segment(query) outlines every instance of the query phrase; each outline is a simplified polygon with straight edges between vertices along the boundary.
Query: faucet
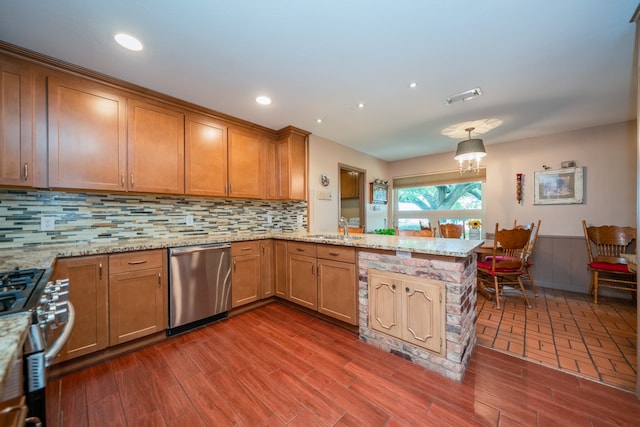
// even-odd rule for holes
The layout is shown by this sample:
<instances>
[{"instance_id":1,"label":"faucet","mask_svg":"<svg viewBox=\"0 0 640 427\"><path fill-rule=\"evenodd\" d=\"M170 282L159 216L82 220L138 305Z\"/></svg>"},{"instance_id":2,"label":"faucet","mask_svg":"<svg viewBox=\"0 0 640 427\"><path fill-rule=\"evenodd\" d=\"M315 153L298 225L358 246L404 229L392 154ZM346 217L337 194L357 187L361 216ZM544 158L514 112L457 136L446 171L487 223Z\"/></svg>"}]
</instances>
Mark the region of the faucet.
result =
<instances>
[{"instance_id":1,"label":"faucet","mask_svg":"<svg viewBox=\"0 0 640 427\"><path fill-rule=\"evenodd\" d=\"M343 229L343 238L345 238L345 239L349 237L348 230L348 222L346 218L344 217L340 217L339 222L339 227L342 227Z\"/></svg>"}]
</instances>

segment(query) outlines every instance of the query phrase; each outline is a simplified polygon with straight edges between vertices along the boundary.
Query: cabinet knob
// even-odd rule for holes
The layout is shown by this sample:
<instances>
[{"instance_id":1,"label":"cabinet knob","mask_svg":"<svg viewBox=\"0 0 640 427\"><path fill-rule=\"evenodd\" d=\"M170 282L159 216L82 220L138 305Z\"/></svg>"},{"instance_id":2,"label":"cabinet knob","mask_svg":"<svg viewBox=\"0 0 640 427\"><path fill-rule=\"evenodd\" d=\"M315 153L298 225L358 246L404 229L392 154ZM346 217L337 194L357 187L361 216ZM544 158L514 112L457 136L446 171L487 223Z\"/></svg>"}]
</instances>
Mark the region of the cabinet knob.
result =
<instances>
[{"instance_id":1,"label":"cabinet knob","mask_svg":"<svg viewBox=\"0 0 640 427\"><path fill-rule=\"evenodd\" d=\"M394 291L396 289L396 285L394 284L392 284L391 287Z\"/></svg>"},{"instance_id":2,"label":"cabinet knob","mask_svg":"<svg viewBox=\"0 0 640 427\"><path fill-rule=\"evenodd\" d=\"M405 290L407 293L410 292L410 288L408 287L406 287Z\"/></svg>"}]
</instances>

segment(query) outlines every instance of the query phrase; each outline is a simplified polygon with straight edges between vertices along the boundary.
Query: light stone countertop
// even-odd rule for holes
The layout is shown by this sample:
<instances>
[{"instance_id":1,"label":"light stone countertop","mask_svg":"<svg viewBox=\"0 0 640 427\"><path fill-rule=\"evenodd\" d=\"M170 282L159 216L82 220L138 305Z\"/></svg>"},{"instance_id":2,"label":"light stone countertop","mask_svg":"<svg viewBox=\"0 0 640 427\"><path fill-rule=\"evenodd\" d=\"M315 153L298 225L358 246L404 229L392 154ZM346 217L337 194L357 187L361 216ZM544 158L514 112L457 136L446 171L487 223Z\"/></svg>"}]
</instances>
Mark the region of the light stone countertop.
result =
<instances>
[{"instance_id":1,"label":"light stone countertop","mask_svg":"<svg viewBox=\"0 0 640 427\"><path fill-rule=\"evenodd\" d=\"M125 241L114 241L94 243L88 242L77 242L69 244L48 245L0 249L0 272L16 268L50 268L56 258L88 255L105 254L193 245L243 241L270 238L357 247L457 257L466 257L483 241L479 240L470 240L367 234L352 234L349 239L342 239L340 233L309 233L305 232L290 233L258 233L226 234L179 238L132 239Z\"/></svg>"},{"instance_id":2,"label":"light stone countertop","mask_svg":"<svg viewBox=\"0 0 640 427\"><path fill-rule=\"evenodd\" d=\"M31 322L31 313L22 312L22 313L13 314L4 316L0 316L0 396L4 391L5 380L10 372L16 358L20 354L20 350L23 344Z\"/></svg>"}]
</instances>

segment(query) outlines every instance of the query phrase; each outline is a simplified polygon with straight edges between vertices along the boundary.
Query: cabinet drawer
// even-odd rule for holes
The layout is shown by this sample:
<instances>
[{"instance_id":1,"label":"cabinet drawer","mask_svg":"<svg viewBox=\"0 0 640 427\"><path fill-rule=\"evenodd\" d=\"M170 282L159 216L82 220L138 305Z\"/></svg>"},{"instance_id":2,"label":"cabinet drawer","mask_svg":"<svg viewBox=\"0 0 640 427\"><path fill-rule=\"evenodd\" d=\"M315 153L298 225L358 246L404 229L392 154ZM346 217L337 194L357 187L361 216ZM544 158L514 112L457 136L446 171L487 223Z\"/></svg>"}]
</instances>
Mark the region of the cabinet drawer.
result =
<instances>
[{"instance_id":1,"label":"cabinet drawer","mask_svg":"<svg viewBox=\"0 0 640 427\"><path fill-rule=\"evenodd\" d=\"M317 256L318 258L334 260L338 261L351 263L355 263L355 248L351 247L347 247L332 245L317 245Z\"/></svg>"},{"instance_id":2,"label":"cabinet drawer","mask_svg":"<svg viewBox=\"0 0 640 427\"><path fill-rule=\"evenodd\" d=\"M316 257L316 244L314 243L297 242L293 241L289 241L287 245L287 250L289 254L295 254L311 256Z\"/></svg>"},{"instance_id":3,"label":"cabinet drawer","mask_svg":"<svg viewBox=\"0 0 640 427\"><path fill-rule=\"evenodd\" d=\"M163 259L166 255L165 250L153 250L151 251L141 251L118 254L109 256L109 271L110 275L120 273L145 269L163 267Z\"/></svg>"},{"instance_id":4,"label":"cabinet drawer","mask_svg":"<svg viewBox=\"0 0 640 427\"><path fill-rule=\"evenodd\" d=\"M260 242L258 239L257 241L235 242L231 244L231 257L246 255L260 254Z\"/></svg>"}]
</instances>

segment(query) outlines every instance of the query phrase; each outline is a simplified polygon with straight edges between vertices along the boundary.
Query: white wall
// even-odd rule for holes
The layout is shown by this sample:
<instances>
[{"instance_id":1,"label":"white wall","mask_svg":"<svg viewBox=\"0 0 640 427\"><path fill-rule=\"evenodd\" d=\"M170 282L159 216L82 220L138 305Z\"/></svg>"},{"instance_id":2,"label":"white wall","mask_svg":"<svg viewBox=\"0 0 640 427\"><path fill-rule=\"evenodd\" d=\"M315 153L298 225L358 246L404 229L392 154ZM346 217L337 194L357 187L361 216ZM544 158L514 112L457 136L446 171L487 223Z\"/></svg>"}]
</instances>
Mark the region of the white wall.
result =
<instances>
[{"instance_id":1,"label":"white wall","mask_svg":"<svg viewBox=\"0 0 640 427\"><path fill-rule=\"evenodd\" d=\"M588 223L597 225L612 224L636 226L637 181L636 176L637 140L635 120L621 123L567 132L539 138L530 138L502 144L486 145L487 155L483 161L487 168L486 225L485 232L492 232L496 222L510 224L516 219L520 222L530 222L541 219L542 223L540 234L554 236L579 236L583 234L581 220L585 219ZM542 164L560 169L560 162L573 159L578 166L584 166L584 180L585 202L578 205L533 205L533 172L542 170ZM453 158L455 146L454 142L451 153L423 157L389 163L390 175L394 177L448 171L455 169L457 165ZM517 173L524 173L523 201L518 205L515 194ZM490 133L484 137L485 143L490 140Z\"/></svg>"},{"instance_id":2,"label":"white wall","mask_svg":"<svg viewBox=\"0 0 640 427\"><path fill-rule=\"evenodd\" d=\"M368 183L377 178L389 180L388 163L379 159L351 149L315 135L310 135L309 144L309 232L337 232L339 209L339 163L365 170L365 217L366 227L368 231L384 227L384 220L389 221L388 214L388 205L369 205L369 187ZM332 200L318 200L317 191L329 191L332 196ZM322 173L326 173L331 181L329 186L323 188L320 177Z\"/></svg>"}]
</instances>

